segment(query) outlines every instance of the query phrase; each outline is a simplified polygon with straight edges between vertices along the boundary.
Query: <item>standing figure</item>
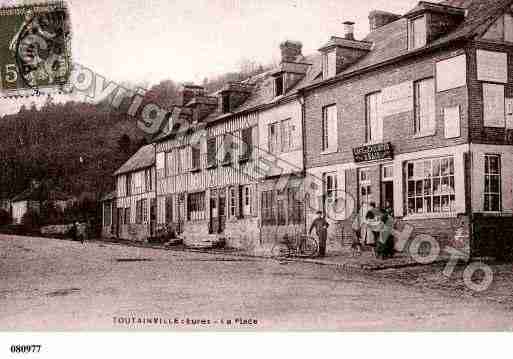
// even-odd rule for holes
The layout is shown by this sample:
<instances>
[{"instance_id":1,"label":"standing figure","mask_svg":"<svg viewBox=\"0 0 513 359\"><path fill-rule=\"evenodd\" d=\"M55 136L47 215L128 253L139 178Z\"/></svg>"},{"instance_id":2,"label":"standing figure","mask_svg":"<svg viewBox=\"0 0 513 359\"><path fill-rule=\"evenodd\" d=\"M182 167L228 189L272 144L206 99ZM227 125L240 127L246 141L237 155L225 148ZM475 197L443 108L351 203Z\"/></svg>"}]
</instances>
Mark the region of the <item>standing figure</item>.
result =
<instances>
[{"instance_id":1,"label":"standing figure","mask_svg":"<svg viewBox=\"0 0 513 359\"><path fill-rule=\"evenodd\" d=\"M317 216L312 223L309 230L310 235L315 226L316 231L319 241L319 257L324 257L326 253L327 232L327 228L330 226L324 217L322 211L316 211Z\"/></svg>"},{"instance_id":2,"label":"standing figure","mask_svg":"<svg viewBox=\"0 0 513 359\"><path fill-rule=\"evenodd\" d=\"M352 223L353 237L353 238L351 246L352 250L352 254L353 256L357 256L361 255L362 249L362 229L360 217L358 213L355 213L354 218Z\"/></svg>"}]
</instances>

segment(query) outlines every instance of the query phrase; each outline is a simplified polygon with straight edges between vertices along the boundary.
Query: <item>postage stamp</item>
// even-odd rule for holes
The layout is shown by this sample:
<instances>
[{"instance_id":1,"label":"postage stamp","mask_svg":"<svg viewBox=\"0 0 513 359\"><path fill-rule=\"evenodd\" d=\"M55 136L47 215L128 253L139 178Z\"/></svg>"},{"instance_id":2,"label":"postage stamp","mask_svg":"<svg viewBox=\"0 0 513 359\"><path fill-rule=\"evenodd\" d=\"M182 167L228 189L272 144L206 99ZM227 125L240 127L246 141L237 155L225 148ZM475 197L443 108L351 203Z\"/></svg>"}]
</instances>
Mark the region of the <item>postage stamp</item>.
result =
<instances>
[{"instance_id":1,"label":"postage stamp","mask_svg":"<svg viewBox=\"0 0 513 359\"><path fill-rule=\"evenodd\" d=\"M63 1L3 8L0 8L0 89L4 95L15 94L19 91L55 88L59 88L67 82L71 71L70 21L68 9Z\"/></svg>"}]
</instances>

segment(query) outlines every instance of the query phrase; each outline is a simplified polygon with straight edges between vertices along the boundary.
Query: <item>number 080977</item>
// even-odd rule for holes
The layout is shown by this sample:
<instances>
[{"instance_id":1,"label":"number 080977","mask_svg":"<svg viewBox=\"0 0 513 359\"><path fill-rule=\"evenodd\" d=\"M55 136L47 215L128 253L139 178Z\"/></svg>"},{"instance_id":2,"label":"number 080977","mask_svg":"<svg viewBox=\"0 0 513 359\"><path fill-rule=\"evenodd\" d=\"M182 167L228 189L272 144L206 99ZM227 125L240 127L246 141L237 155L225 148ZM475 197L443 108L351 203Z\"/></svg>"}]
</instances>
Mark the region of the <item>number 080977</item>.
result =
<instances>
[{"instance_id":1,"label":"number 080977","mask_svg":"<svg viewBox=\"0 0 513 359\"><path fill-rule=\"evenodd\" d=\"M10 349L11 353L39 353L41 349L41 345L11 345Z\"/></svg>"}]
</instances>

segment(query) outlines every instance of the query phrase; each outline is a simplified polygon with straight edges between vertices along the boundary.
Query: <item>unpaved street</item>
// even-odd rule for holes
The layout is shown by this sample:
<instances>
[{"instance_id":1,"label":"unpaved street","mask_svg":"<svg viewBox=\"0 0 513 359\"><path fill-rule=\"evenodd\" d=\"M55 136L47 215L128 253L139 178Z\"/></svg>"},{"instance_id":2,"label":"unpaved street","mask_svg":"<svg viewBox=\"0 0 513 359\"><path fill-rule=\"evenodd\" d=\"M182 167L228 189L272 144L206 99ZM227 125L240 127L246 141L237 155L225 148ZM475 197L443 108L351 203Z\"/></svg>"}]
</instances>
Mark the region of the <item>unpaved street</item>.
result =
<instances>
[{"instance_id":1,"label":"unpaved street","mask_svg":"<svg viewBox=\"0 0 513 359\"><path fill-rule=\"evenodd\" d=\"M280 263L276 261L240 257L136 248L95 242L84 245L68 241L8 236L0 236L0 330L95 330L112 329L119 330L142 329L146 330L205 329L309 329L342 330L428 330L451 329L482 330L504 330L513 328L513 313L504 305L480 298L450 296L433 289L407 285L381 275L341 272L334 267L297 263ZM178 323L126 324L132 318L178 319ZM235 324L236 318L257 320L257 324ZM208 320L211 324L191 324L193 320ZM115 324L114 317L123 319Z\"/></svg>"}]
</instances>

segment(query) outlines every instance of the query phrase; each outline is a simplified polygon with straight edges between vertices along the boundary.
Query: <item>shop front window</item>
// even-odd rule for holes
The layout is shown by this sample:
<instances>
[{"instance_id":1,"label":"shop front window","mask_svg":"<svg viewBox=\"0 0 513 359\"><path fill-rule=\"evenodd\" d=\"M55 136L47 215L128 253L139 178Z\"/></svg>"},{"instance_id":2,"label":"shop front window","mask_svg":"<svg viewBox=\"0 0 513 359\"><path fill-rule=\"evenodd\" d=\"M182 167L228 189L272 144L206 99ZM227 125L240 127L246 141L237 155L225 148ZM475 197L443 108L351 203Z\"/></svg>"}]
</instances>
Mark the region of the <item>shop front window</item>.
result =
<instances>
[{"instance_id":1,"label":"shop front window","mask_svg":"<svg viewBox=\"0 0 513 359\"><path fill-rule=\"evenodd\" d=\"M417 214L434 213L453 212L455 204L454 157L445 157L441 158L413 161L407 163L407 210L408 214Z\"/></svg>"}]
</instances>

